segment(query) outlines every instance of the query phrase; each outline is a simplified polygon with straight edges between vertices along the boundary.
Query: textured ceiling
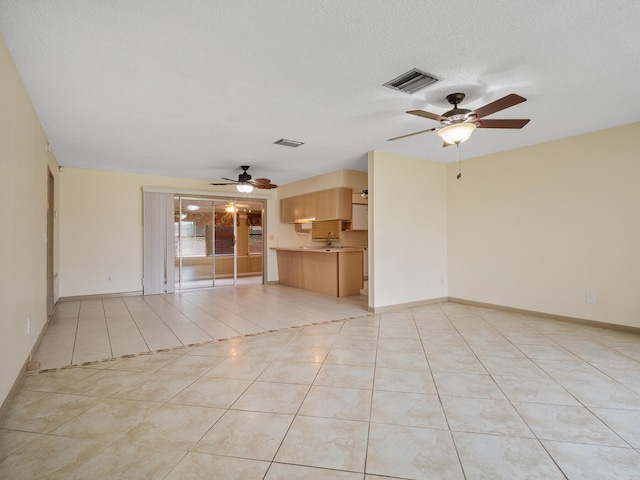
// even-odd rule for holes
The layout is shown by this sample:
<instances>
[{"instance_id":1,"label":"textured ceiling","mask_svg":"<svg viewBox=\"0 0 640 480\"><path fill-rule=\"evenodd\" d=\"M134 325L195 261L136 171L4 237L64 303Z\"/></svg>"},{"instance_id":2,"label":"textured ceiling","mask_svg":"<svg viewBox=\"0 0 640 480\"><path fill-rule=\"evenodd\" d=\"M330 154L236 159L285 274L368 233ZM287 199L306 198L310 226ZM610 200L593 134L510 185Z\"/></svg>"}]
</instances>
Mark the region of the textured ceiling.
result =
<instances>
[{"instance_id":1,"label":"textured ceiling","mask_svg":"<svg viewBox=\"0 0 640 480\"><path fill-rule=\"evenodd\" d=\"M523 130L479 130L460 148L463 159L640 121L640 2L636 0L544 0L527 2L496 0L316 0L309 2L294 0L215 1L211 0L96 0L90 1L0 0L0 28L60 165L216 180L240 174L239 164L252 165L250 173L280 184L342 168L366 171L366 152L376 149L443 162L458 160L455 148L444 148L434 132L388 143L385 139L437 126L434 121L405 114L406 109L423 109L440 114L450 108L443 97L458 90L468 95L461 107L476 108L514 91L529 101L495 114L489 118L532 118ZM381 85L415 66L436 76L442 81L411 96ZM272 144L280 138L302 141L306 144L294 149Z\"/></svg>"}]
</instances>

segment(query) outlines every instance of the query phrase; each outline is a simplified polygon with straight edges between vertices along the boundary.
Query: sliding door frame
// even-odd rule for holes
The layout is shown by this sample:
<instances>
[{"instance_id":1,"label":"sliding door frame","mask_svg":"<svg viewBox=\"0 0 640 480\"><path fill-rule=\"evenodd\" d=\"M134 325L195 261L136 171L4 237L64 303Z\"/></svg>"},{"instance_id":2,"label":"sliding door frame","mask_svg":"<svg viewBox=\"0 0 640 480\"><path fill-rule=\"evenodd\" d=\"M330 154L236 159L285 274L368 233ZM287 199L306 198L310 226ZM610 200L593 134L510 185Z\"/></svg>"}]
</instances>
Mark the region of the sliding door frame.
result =
<instances>
[{"instance_id":1,"label":"sliding door frame","mask_svg":"<svg viewBox=\"0 0 640 480\"><path fill-rule=\"evenodd\" d=\"M184 255L183 240L185 237L183 233L183 224L188 214L189 216L189 209L184 207L191 202L211 203L211 233L208 243L205 247L205 252L211 252L211 284L203 288L216 287L216 255L220 253L216 249L216 207L225 206L231 206L233 210L232 222L233 228L232 239L233 252L232 269L233 287L237 286L238 263L237 260L238 255L237 240L238 236L237 225L237 200L210 196L200 196L177 194L174 197L174 201L178 200L178 236L177 240L178 266L178 277L177 286L179 291L189 290L183 286L183 274L184 268L183 263ZM264 283L264 269L263 267L262 278L262 283ZM263 207L263 202L253 202L260 203Z\"/></svg>"},{"instance_id":2,"label":"sliding door frame","mask_svg":"<svg viewBox=\"0 0 640 480\"><path fill-rule=\"evenodd\" d=\"M247 202L260 203L261 207L263 238L262 271L262 284L268 284L268 252L267 243L269 228L269 223L267 217L267 210L269 201L273 196L263 193L254 193L251 195L244 195L233 192L214 192L203 190L180 189L161 187L142 187L143 193L149 192L166 193L170 193L174 198L177 196L188 196L203 199L214 199L228 202L232 201L239 202ZM143 251L143 256L146 264L146 255ZM235 233L237 237L237 230ZM171 218L173 222L173 216Z\"/></svg>"}]
</instances>

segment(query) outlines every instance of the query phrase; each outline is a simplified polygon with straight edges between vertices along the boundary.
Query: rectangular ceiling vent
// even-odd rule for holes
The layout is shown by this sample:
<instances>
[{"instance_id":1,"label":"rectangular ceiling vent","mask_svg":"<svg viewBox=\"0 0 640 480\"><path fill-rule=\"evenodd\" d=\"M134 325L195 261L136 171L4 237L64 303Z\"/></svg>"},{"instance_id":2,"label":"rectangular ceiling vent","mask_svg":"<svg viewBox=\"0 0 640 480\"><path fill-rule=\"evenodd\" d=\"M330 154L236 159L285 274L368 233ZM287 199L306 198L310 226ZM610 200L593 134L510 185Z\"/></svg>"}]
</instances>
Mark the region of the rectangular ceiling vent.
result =
<instances>
[{"instance_id":1,"label":"rectangular ceiling vent","mask_svg":"<svg viewBox=\"0 0 640 480\"><path fill-rule=\"evenodd\" d=\"M281 139L273 143L279 145L296 148L304 144L305 143L301 142L290 140L285 139Z\"/></svg>"},{"instance_id":2,"label":"rectangular ceiling vent","mask_svg":"<svg viewBox=\"0 0 640 480\"><path fill-rule=\"evenodd\" d=\"M410 94L412 94L428 86L437 82L437 78L416 68L409 71L390 81L383 84L384 86Z\"/></svg>"}]
</instances>

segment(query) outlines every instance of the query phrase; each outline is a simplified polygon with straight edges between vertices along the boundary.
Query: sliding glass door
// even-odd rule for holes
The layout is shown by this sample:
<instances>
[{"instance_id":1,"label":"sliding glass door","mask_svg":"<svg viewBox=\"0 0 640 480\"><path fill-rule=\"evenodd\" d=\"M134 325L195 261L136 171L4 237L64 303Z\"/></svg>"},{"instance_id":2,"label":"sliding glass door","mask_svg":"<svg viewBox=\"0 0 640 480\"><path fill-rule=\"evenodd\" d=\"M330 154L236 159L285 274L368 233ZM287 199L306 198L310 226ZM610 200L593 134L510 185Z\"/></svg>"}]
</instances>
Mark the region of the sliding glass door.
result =
<instances>
[{"instance_id":1,"label":"sliding glass door","mask_svg":"<svg viewBox=\"0 0 640 480\"><path fill-rule=\"evenodd\" d=\"M176 280L176 289L181 291L196 288L205 288L223 286L238 286L239 276L242 284L263 284L263 251L262 232L263 204L259 202L245 202L241 200L180 196L175 196L174 201L174 227Z\"/></svg>"}]
</instances>

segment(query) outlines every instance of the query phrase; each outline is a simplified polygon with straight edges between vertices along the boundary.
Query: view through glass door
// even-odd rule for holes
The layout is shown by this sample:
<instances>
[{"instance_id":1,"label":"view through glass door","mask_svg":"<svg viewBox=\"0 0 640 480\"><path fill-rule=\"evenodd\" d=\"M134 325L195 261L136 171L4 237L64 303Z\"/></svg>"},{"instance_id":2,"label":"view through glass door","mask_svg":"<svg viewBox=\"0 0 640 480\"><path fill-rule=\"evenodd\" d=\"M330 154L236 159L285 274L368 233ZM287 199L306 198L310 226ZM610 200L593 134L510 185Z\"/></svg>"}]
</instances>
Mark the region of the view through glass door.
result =
<instances>
[{"instance_id":1,"label":"view through glass door","mask_svg":"<svg viewBox=\"0 0 640 480\"><path fill-rule=\"evenodd\" d=\"M263 284L263 253L264 245L262 238L263 204L258 201L245 201L241 199L225 199L181 196L175 197L174 206L175 219L174 225L176 281L176 290L184 291L189 289L257 284Z\"/></svg>"}]
</instances>

